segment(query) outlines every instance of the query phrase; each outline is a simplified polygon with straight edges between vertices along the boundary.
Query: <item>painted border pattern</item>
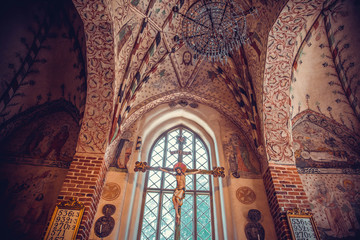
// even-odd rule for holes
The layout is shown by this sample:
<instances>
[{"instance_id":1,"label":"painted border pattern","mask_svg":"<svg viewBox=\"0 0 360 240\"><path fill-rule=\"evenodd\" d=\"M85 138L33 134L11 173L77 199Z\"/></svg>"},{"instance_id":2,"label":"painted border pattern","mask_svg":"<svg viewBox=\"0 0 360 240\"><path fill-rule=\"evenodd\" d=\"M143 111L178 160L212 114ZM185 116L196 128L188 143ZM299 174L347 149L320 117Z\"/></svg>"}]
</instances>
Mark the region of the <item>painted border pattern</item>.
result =
<instances>
[{"instance_id":1,"label":"painted border pattern","mask_svg":"<svg viewBox=\"0 0 360 240\"><path fill-rule=\"evenodd\" d=\"M113 105L113 99L114 91L113 87L114 75L114 41L112 21L110 17L109 10L103 1L99 0L94 1L72 0L83 21L86 36L87 56L87 93L86 106L84 114L83 123L80 132L79 139L76 152L105 153L107 135L111 126L111 116Z\"/></svg>"},{"instance_id":2,"label":"painted border pattern","mask_svg":"<svg viewBox=\"0 0 360 240\"><path fill-rule=\"evenodd\" d=\"M296 42L299 33L303 32L303 28L309 28L313 24L307 24L308 19L319 14L322 8L323 0L308 1L300 0L290 0L284 8L270 31L268 41L268 47L265 66L264 79L263 112L265 145L268 161L284 164L295 164L292 147L291 129L290 108L291 104L290 93L292 63L295 55Z\"/></svg>"}]
</instances>

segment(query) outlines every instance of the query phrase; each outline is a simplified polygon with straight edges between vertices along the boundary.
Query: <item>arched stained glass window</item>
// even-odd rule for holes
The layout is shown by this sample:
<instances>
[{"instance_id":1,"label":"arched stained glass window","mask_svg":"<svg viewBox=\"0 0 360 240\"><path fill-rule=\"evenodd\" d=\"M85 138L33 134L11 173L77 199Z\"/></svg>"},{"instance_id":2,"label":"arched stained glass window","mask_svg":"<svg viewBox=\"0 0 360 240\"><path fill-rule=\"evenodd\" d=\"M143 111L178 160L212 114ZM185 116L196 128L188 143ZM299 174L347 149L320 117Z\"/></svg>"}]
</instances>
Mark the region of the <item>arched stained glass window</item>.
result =
<instances>
[{"instance_id":1,"label":"arched stained glass window","mask_svg":"<svg viewBox=\"0 0 360 240\"><path fill-rule=\"evenodd\" d=\"M174 239L175 231L175 212L172 200L173 192L176 187L176 181L175 177L167 173L159 171L148 171L146 174L143 205L141 215L141 220L138 239ZM210 170L209 155L207 148L201 138L190 130L182 126L170 130L162 134L151 148L148 164L153 167L163 167L172 168L178 161L184 163L188 169L199 169ZM211 184L210 175L186 175L186 192L181 211L181 218L180 231L181 239L214 239L213 213Z\"/></svg>"}]
</instances>

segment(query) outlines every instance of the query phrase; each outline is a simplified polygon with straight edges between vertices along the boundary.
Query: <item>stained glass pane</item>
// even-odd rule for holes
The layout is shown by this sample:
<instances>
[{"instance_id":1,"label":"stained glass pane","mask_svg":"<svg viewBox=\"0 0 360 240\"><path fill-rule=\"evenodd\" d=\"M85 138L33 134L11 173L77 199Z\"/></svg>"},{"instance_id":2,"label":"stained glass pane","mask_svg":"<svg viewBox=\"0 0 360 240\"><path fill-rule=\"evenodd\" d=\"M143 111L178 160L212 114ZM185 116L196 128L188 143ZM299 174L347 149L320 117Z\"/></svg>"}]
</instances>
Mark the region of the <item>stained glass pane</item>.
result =
<instances>
[{"instance_id":1,"label":"stained glass pane","mask_svg":"<svg viewBox=\"0 0 360 240\"><path fill-rule=\"evenodd\" d=\"M142 227L142 231L141 239L155 239L156 235L158 212L159 193L151 192L147 192L146 197L144 211L143 222Z\"/></svg>"},{"instance_id":2,"label":"stained glass pane","mask_svg":"<svg viewBox=\"0 0 360 240\"><path fill-rule=\"evenodd\" d=\"M173 175L165 173L164 182L164 189L175 189L176 187L176 179Z\"/></svg>"},{"instance_id":3,"label":"stained glass pane","mask_svg":"<svg viewBox=\"0 0 360 240\"><path fill-rule=\"evenodd\" d=\"M157 171L153 171L149 172L148 188L160 188L161 186L161 177L162 173Z\"/></svg>"},{"instance_id":4,"label":"stained glass pane","mask_svg":"<svg viewBox=\"0 0 360 240\"><path fill-rule=\"evenodd\" d=\"M193 163L193 134L190 132L186 130L183 130L183 140L184 138L183 145L183 162L187 167L191 169L194 168Z\"/></svg>"},{"instance_id":5,"label":"stained glass pane","mask_svg":"<svg viewBox=\"0 0 360 240\"><path fill-rule=\"evenodd\" d=\"M165 141L165 137L163 137L157 142L152 151L151 156L150 165L154 167L161 167L162 165L164 154Z\"/></svg>"},{"instance_id":6,"label":"stained glass pane","mask_svg":"<svg viewBox=\"0 0 360 240\"><path fill-rule=\"evenodd\" d=\"M209 168L207 152L205 147L203 143L198 139L195 140L196 156L196 167L197 169L201 169L208 170Z\"/></svg>"},{"instance_id":7,"label":"stained glass pane","mask_svg":"<svg viewBox=\"0 0 360 240\"><path fill-rule=\"evenodd\" d=\"M172 168L178 161L179 154L176 152L181 149L179 149L179 144L180 130L178 129L168 133L168 143L166 155L166 160L165 167L170 167Z\"/></svg>"},{"instance_id":8,"label":"stained glass pane","mask_svg":"<svg viewBox=\"0 0 360 240\"><path fill-rule=\"evenodd\" d=\"M194 188L194 182L193 178L194 180L194 175L187 175L186 178L186 190L193 190Z\"/></svg>"},{"instance_id":9,"label":"stained glass pane","mask_svg":"<svg viewBox=\"0 0 360 240\"><path fill-rule=\"evenodd\" d=\"M183 202L183 204L181 208L181 239L186 239L186 240L190 239L194 239L193 235L194 227L194 198L193 194L187 193L186 192L185 198Z\"/></svg>"},{"instance_id":10,"label":"stained glass pane","mask_svg":"<svg viewBox=\"0 0 360 240\"><path fill-rule=\"evenodd\" d=\"M164 193L163 196L161 214L161 218L160 239L165 239L163 240L170 239L174 239L175 225L175 215L174 206L172 200L173 193Z\"/></svg>"},{"instance_id":11,"label":"stained glass pane","mask_svg":"<svg viewBox=\"0 0 360 240\"><path fill-rule=\"evenodd\" d=\"M196 190L208 191L209 189L209 176L207 175L197 175L196 178Z\"/></svg>"},{"instance_id":12,"label":"stained glass pane","mask_svg":"<svg viewBox=\"0 0 360 240\"><path fill-rule=\"evenodd\" d=\"M202 239L203 240L207 239L211 239L212 235L211 224L211 213L210 200L210 196L208 195L197 195L196 197L197 211L197 235L198 239Z\"/></svg>"}]
</instances>

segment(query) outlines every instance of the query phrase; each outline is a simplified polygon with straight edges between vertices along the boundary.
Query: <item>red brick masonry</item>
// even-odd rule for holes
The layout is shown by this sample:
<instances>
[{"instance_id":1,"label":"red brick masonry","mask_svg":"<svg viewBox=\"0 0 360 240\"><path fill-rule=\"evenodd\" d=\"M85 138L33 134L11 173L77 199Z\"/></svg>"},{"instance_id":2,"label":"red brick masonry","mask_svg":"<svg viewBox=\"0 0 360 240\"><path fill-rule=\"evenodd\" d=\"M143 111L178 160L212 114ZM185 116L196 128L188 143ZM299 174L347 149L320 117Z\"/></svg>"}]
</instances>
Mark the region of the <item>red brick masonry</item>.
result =
<instances>
[{"instance_id":1,"label":"red brick masonry","mask_svg":"<svg viewBox=\"0 0 360 240\"><path fill-rule=\"evenodd\" d=\"M298 173L296 167L291 165L282 165L278 164L270 163L268 168L264 174L263 177L265 187L270 209L274 220L276 232L279 239L283 240L287 239L291 240L291 234L289 226L287 220L286 215L286 211L293 208L298 208L305 209L310 211L310 207L308 199L303 188L303 186Z\"/></svg>"},{"instance_id":2,"label":"red brick masonry","mask_svg":"<svg viewBox=\"0 0 360 240\"><path fill-rule=\"evenodd\" d=\"M68 200L73 197L84 204L85 209L79 230L76 239L88 239L89 237L90 231L100 198L104 183L105 175L108 167L103 158L103 153L100 157L97 153L97 156L87 154L85 155L76 154L72 162L58 198L58 202Z\"/></svg>"}]
</instances>

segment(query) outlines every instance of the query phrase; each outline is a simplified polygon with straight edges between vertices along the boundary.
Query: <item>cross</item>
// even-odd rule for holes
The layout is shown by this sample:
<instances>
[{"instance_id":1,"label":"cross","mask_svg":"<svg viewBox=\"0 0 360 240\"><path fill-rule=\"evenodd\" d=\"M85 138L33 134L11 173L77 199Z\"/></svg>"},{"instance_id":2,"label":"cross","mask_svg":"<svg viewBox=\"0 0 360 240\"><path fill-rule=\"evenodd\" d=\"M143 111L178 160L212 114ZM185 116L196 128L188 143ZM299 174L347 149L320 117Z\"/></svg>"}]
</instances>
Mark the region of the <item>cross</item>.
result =
<instances>
[{"instance_id":1,"label":"cross","mask_svg":"<svg viewBox=\"0 0 360 240\"><path fill-rule=\"evenodd\" d=\"M176 177L177 186L174 191L172 200L174 205L176 217L175 230L175 240L180 240L180 228L181 208L185 194L185 176L191 174L207 174L212 175L215 177L225 177L224 171L224 167L216 167L212 170L187 169L185 164L181 162L176 163L173 169L169 168L154 167L148 166L146 162L141 162L137 161L135 164L135 168L134 171L136 172L140 171L145 172L148 170L158 171L162 171L170 174Z\"/></svg>"}]
</instances>

